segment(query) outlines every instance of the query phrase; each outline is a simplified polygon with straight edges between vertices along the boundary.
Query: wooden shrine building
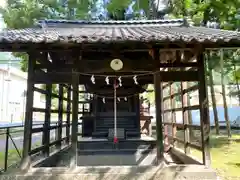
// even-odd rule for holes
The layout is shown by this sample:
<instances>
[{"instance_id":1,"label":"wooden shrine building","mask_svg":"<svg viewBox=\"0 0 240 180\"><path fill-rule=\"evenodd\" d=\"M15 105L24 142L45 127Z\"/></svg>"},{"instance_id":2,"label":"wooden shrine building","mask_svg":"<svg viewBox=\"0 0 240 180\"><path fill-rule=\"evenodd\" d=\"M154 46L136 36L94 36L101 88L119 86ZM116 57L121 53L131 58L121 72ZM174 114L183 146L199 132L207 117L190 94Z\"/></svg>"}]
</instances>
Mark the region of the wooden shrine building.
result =
<instances>
[{"instance_id":1,"label":"wooden shrine building","mask_svg":"<svg viewBox=\"0 0 240 180\"><path fill-rule=\"evenodd\" d=\"M121 143L126 143L132 138L140 138L140 107L139 94L145 91L148 84L154 84L155 91L156 123L157 136L155 141L158 161L163 157L164 149L163 139L165 144L174 147L174 141L182 143L186 154L188 146L202 151L202 163L206 165L210 164L209 147L209 134L210 128L205 73L204 52L209 48L240 47L240 32L190 26L185 20L178 19L174 20L151 20L123 21L89 21L45 20L39 21L37 25L26 29L4 30L0 33L0 51L21 52L28 54L28 76L24 141L22 167L30 165L31 156L40 151L47 158L53 145L59 149L63 148L63 141L70 145L70 150L74 158L70 165L76 166L77 162L85 160L76 158L78 150L86 147L80 137L91 137L93 143L102 138L108 139L108 143L113 144L112 135L116 122L119 148L121 148ZM170 100L169 104L173 104L175 95L181 95L183 104L186 93L197 89L200 98L196 105L176 107L170 106L165 107L165 101ZM186 111L199 110L200 114L200 125L193 125L186 121ZM45 113L44 127L32 129L33 112ZM34 107L33 101L34 91L46 95L46 108ZM188 139L186 134L190 128L198 129L201 135L199 144L193 143ZM32 133L43 132L43 139L40 147L34 148L31 143ZM172 92L171 87L176 82L196 82L194 86L189 87L181 86L181 92ZM183 123L177 123L173 118L173 114L178 111L183 111ZM58 113L58 125L54 128L50 126L51 118L51 113ZM114 85L118 86L116 90L117 105L116 120L114 122ZM185 135L182 140L175 136L174 130L182 129ZM52 110L51 98L58 98L58 110ZM56 141L51 141L50 133L51 129L57 129L57 137ZM58 84L58 94L52 93L53 84ZM119 70L114 69L111 65L114 59L118 63ZM82 132L79 132L79 122L82 118ZM41 90L37 84L44 84L46 88ZM163 91L170 86L171 90ZM82 103L83 97L88 100ZM172 113L171 117L165 113ZM85 110L88 103L88 111ZM65 137L62 136L65 130Z\"/></svg>"}]
</instances>

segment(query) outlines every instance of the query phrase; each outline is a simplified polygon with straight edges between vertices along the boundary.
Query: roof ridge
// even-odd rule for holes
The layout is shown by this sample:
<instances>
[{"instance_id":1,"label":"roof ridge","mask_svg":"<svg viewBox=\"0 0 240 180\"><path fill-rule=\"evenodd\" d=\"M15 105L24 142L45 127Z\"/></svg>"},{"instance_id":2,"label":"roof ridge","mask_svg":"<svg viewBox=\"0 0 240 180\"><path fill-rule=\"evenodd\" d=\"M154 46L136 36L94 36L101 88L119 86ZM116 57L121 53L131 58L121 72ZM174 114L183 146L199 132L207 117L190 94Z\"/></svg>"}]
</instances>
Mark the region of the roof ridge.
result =
<instances>
[{"instance_id":1,"label":"roof ridge","mask_svg":"<svg viewBox=\"0 0 240 180\"><path fill-rule=\"evenodd\" d=\"M148 20L111 20L102 21L98 20L65 20L59 19L46 19L44 20L40 20L36 23L39 25L44 23L47 24L68 24L85 25L104 25L123 24L127 25L136 24L146 24L171 23L184 23L184 19L166 19Z\"/></svg>"}]
</instances>

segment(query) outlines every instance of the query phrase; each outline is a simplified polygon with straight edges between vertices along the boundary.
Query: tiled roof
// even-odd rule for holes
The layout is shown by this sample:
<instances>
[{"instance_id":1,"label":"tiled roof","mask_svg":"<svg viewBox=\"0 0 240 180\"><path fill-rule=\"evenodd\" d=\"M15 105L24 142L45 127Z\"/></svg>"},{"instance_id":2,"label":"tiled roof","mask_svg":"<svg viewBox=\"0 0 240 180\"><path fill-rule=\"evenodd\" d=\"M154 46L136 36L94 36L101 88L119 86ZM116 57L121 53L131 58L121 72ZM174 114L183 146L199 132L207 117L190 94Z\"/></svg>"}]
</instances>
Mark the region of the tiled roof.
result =
<instances>
[{"instance_id":1,"label":"tiled roof","mask_svg":"<svg viewBox=\"0 0 240 180\"><path fill-rule=\"evenodd\" d=\"M188 26L183 26L183 20L177 19L178 20L173 20L133 21L78 21L56 20L50 20L40 21L41 27L39 26L32 28L16 30L5 30L0 33L0 43L96 43L100 42L104 43L131 42L147 42L170 43L175 43L179 42L184 43L229 43L240 44L240 33L235 31L229 31L209 28Z\"/></svg>"}]
</instances>

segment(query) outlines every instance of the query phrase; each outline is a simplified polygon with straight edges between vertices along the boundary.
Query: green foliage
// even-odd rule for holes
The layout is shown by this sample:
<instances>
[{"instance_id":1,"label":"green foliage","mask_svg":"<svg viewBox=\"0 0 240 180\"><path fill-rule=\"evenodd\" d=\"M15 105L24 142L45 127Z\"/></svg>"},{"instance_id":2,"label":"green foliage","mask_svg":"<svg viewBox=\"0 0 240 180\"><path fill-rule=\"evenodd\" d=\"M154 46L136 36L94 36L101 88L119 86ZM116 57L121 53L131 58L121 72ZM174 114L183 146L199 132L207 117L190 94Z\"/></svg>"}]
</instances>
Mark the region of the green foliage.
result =
<instances>
[{"instance_id":1,"label":"green foliage","mask_svg":"<svg viewBox=\"0 0 240 180\"><path fill-rule=\"evenodd\" d=\"M122 1L116 0L111 0L109 4L107 5L107 9L109 12L113 12L127 8L131 2L131 0L120 0Z\"/></svg>"},{"instance_id":2,"label":"green foliage","mask_svg":"<svg viewBox=\"0 0 240 180\"><path fill-rule=\"evenodd\" d=\"M212 1L204 0L170 0L169 3L169 10L173 16L179 18L185 16L183 15L190 17L196 25L200 25L198 24L203 23L205 24L209 21L214 21L220 23L220 26L225 29L231 29L235 30L240 24L240 19L238 19L236 15L239 13L240 3L240 1L236 0L210 0Z\"/></svg>"},{"instance_id":3,"label":"green foliage","mask_svg":"<svg viewBox=\"0 0 240 180\"><path fill-rule=\"evenodd\" d=\"M237 80L240 80L240 68L238 68L235 73L237 73L235 75Z\"/></svg>"},{"instance_id":4,"label":"green foliage","mask_svg":"<svg viewBox=\"0 0 240 180\"><path fill-rule=\"evenodd\" d=\"M136 0L136 2L133 7L133 10L136 12L140 12L138 11L143 10L144 11L146 16L148 17L149 8L149 4L148 0Z\"/></svg>"},{"instance_id":5,"label":"green foliage","mask_svg":"<svg viewBox=\"0 0 240 180\"><path fill-rule=\"evenodd\" d=\"M112 19L117 20L124 20L125 15L124 12L125 14L125 9L128 7L131 2L131 0L120 0L122 1L116 0L111 0L109 4L107 6L108 13L109 11L111 15L110 15Z\"/></svg>"}]
</instances>

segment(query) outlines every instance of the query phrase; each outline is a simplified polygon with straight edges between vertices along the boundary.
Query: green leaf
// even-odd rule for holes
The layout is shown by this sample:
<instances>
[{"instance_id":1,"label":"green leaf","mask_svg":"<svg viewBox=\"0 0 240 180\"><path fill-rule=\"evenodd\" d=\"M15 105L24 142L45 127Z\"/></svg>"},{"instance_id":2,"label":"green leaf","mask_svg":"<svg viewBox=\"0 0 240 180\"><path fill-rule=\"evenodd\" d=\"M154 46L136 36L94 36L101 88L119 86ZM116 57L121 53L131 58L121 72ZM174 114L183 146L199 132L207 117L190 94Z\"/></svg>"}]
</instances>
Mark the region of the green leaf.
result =
<instances>
[{"instance_id":1,"label":"green leaf","mask_svg":"<svg viewBox=\"0 0 240 180\"><path fill-rule=\"evenodd\" d=\"M145 15L148 15L149 11L149 4L148 0L136 0L136 2L133 7L134 11L136 11L143 10L145 13Z\"/></svg>"}]
</instances>

